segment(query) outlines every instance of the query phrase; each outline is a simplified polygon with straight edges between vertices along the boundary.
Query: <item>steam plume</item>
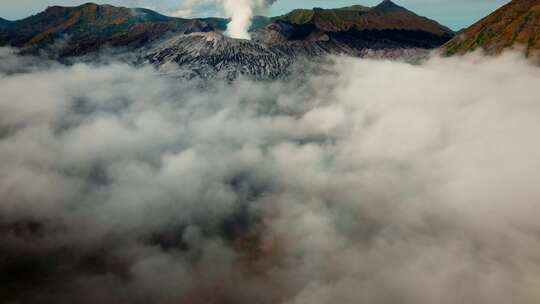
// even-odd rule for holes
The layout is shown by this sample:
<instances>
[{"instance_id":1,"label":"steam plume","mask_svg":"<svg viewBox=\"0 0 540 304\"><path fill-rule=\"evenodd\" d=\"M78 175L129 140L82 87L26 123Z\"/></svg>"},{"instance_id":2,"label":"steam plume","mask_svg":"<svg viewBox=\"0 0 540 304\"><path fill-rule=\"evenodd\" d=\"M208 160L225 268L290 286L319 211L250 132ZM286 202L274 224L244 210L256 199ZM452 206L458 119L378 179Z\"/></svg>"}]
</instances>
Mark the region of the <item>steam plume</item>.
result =
<instances>
[{"instance_id":1,"label":"steam plume","mask_svg":"<svg viewBox=\"0 0 540 304\"><path fill-rule=\"evenodd\" d=\"M232 19L228 26L226 34L233 38L242 39L250 39L250 36L248 32L251 25L251 21L255 13L256 14L265 13L268 8L276 1L274 0L223 0L224 7L226 14Z\"/></svg>"}]
</instances>

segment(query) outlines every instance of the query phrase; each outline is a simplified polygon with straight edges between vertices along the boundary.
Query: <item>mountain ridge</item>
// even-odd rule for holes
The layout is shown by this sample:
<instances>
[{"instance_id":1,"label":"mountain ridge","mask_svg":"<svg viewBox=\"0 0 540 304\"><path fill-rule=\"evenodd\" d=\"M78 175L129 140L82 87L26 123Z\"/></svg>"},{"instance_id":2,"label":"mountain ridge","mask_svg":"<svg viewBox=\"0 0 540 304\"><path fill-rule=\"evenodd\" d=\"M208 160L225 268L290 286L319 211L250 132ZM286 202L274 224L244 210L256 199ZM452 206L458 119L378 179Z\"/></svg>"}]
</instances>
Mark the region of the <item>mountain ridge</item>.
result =
<instances>
[{"instance_id":1,"label":"mountain ridge","mask_svg":"<svg viewBox=\"0 0 540 304\"><path fill-rule=\"evenodd\" d=\"M513 0L464 30L457 35L443 46L444 53L448 55L462 54L479 49L490 55L495 55L512 48L522 48L527 56L537 55L540 51L540 0Z\"/></svg>"},{"instance_id":2,"label":"mountain ridge","mask_svg":"<svg viewBox=\"0 0 540 304\"><path fill-rule=\"evenodd\" d=\"M5 28L11 26L12 22L8 20L1 18L0 19L0 28Z\"/></svg>"},{"instance_id":3,"label":"mountain ridge","mask_svg":"<svg viewBox=\"0 0 540 304\"><path fill-rule=\"evenodd\" d=\"M453 36L454 32L450 29L441 25L435 21L425 17L419 16L415 13L388 0L384 0L379 5L372 7L358 5L334 9L324 9L318 8L310 9L299 9L274 19L276 21L284 21L296 24L312 24L317 28L321 30L332 31L347 31L351 29L361 30L387 30L391 29L412 30L423 30L441 36Z\"/></svg>"},{"instance_id":4,"label":"mountain ridge","mask_svg":"<svg viewBox=\"0 0 540 304\"><path fill-rule=\"evenodd\" d=\"M11 39L0 41L0 44L11 44L18 47L37 43L48 38L54 39L60 34L72 34L84 30L88 31L97 30L119 30L128 31L130 25L160 25L162 31L181 32L187 33L194 32L225 31L228 19L219 18L202 18L186 19L166 16L147 9L119 7L108 5L100 5L88 2L79 6L51 6L42 12L20 20L0 22L0 24L9 24L21 30L11 32ZM428 18L421 17L389 0L385 0L375 7L368 7L359 5L334 9L294 10L287 14L271 18L258 16L254 18L253 32L275 22L286 22L297 25L313 24L318 30L338 32L354 29L359 30L387 30L392 29L421 30L443 36L452 36L453 32L449 29ZM311 19L304 22L297 22L297 13L311 12ZM408 19L402 20L404 13ZM403 15L396 16L396 11Z\"/></svg>"},{"instance_id":5,"label":"mountain ridge","mask_svg":"<svg viewBox=\"0 0 540 304\"><path fill-rule=\"evenodd\" d=\"M440 46L453 37L453 31L435 21L418 15L390 1L386 0L377 6L369 7L359 5L334 9L297 10L278 17L255 17L251 30L252 40L237 40L223 36L228 20L221 18L209 18L187 19L169 17L147 9L119 7L89 3L76 7L53 6L38 14L12 23L9 27L0 28L0 46L8 45L20 48L23 53L46 54L55 59L63 60L95 54L104 49L133 57L136 63L148 62L159 68L175 66L180 69L194 71L202 75L226 74L228 79L240 75L261 76L275 78L287 73L287 69L295 62L303 58L319 58L327 55L374 56L386 58L393 58L414 53L424 54L429 50Z\"/></svg>"},{"instance_id":6,"label":"mountain ridge","mask_svg":"<svg viewBox=\"0 0 540 304\"><path fill-rule=\"evenodd\" d=\"M118 7L110 5L99 5L92 3L88 3L75 7L51 6L42 12L24 19L11 22L11 26L5 31L4 35L0 35L0 44L23 48L28 50L39 49L59 39L68 37L77 43L66 49L63 56L77 55L91 51L102 45L123 46L141 46L156 39L160 36L170 32L180 32L187 33L197 31L205 31L212 30L207 23L194 19L184 19L168 17L147 9Z\"/></svg>"}]
</instances>

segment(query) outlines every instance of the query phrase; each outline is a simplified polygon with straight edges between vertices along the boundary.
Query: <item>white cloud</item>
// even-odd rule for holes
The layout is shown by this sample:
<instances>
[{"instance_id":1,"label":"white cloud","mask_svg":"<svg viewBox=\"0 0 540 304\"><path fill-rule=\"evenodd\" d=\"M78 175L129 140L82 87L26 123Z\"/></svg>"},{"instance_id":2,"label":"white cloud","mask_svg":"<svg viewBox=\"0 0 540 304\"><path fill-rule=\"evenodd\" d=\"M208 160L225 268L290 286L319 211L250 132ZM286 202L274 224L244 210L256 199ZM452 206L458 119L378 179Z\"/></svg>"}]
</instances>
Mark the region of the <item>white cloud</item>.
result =
<instances>
[{"instance_id":1,"label":"white cloud","mask_svg":"<svg viewBox=\"0 0 540 304\"><path fill-rule=\"evenodd\" d=\"M47 276L38 289L24 288L18 298L88 303L88 289L102 303L130 303L142 299L150 303L196 303L200 302L269 303L537 303L540 295L536 287L540 276L538 230L539 166L540 98L540 71L512 53L496 59L474 55L464 58L434 58L418 66L397 62L336 58L324 74L282 82L195 83L157 76L152 69L121 65L60 67L55 65L13 74L13 63L26 60L3 51L0 82L0 227L14 227L9 234L0 228L0 249L18 265L24 265L25 276L9 284L29 284L25 279ZM42 224L30 230L31 222Z\"/></svg>"}]
</instances>

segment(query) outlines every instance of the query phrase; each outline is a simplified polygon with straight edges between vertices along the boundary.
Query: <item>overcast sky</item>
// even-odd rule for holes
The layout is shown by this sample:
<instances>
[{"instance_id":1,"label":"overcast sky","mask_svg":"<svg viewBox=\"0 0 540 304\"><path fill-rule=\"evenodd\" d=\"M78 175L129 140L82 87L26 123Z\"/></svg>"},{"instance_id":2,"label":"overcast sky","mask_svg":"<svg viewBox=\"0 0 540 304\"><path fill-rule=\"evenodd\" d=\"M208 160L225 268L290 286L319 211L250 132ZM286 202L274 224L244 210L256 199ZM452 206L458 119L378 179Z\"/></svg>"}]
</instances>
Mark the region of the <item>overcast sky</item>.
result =
<instances>
[{"instance_id":1,"label":"overcast sky","mask_svg":"<svg viewBox=\"0 0 540 304\"><path fill-rule=\"evenodd\" d=\"M436 20L456 30L466 27L509 1L504 0L395 0L396 3L406 7L420 14ZM198 5L192 12L197 15L214 15L219 14L219 8L212 5L202 5L206 3L215 3L219 0L95 0L96 3L105 3L135 7L146 7L155 9L165 14L170 14L185 8L187 2ZM0 0L0 17L12 20L22 18L38 12L50 5L76 5L87 2L87 0ZM294 8L310 8L315 6L328 8L344 6L354 4L374 5L382 0L278 0L271 12L274 15L282 14Z\"/></svg>"}]
</instances>

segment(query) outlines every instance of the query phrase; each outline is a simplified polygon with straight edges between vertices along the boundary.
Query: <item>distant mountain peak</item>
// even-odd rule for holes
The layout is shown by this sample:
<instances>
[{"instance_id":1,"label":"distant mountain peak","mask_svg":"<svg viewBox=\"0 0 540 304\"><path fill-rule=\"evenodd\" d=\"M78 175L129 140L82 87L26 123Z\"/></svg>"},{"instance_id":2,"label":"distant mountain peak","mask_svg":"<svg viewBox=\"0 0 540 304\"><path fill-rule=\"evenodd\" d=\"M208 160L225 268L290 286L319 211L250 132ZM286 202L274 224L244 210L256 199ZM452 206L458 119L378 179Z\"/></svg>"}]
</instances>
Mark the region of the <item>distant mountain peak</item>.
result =
<instances>
[{"instance_id":1,"label":"distant mountain peak","mask_svg":"<svg viewBox=\"0 0 540 304\"><path fill-rule=\"evenodd\" d=\"M388 0L383 0L381 3L374 7L374 9L381 11L390 12L388 11L402 10L406 10L405 8L398 5L393 2L394 1Z\"/></svg>"},{"instance_id":2,"label":"distant mountain peak","mask_svg":"<svg viewBox=\"0 0 540 304\"><path fill-rule=\"evenodd\" d=\"M285 15L272 18L255 17L251 31L252 40L238 40L222 36L229 19L219 18L185 19L164 16L150 9L120 7L90 3L74 7L53 6L38 14L18 21L5 23L0 20L0 46L7 45L17 47L26 53L42 53L56 59L69 61L96 56L106 47L107 54L123 56L137 64L149 63L168 73L178 66L178 73L186 72L189 76L212 77L219 74L231 79L241 74L263 79L280 77L287 74L289 67L298 60L319 58L329 55L345 54L352 56L380 56L384 58L397 58L401 56L417 56L442 45L453 36L453 32L435 21L415 14L389 1L385 1L375 8L358 5L334 9L299 9Z\"/></svg>"},{"instance_id":3,"label":"distant mountain peak","mask_svg":"<svg viewBox=\"0 0 540 304\"><path fill-rule=\"evenodd\" d=\"M89 2L78 6L50 6L43 12L37 15L42 15L46 17L46 19L62 18L66 15L68 15L72 18L90 18L95 20L113 17L115 18L122 17L126 18L133 15L133 10L125 7L118 7L110 5L100 5Z\"/></svg>"},{"instance_id":4,"label":"distant mountain peak","mask_svg":"<svg viewBox=\"0 0 540 304\"><path fill-rule=\"evenodd\" d=\"M103 6L103 7L106 5L100 5L93 3L89 2L78 6L68 6L56 5L48 6L43 13L54 13L59 11L72 10L93 9L98 8L96 7Z\"/></svg>"},{"instance_id":5,"label":"distant mountain peak","mask_svg":"<svg viewBox=\"0 0 540 304\"><path fill-rule=\"evenodd\" d=\"M172 33L186 33L215 30L209 24L201 20L182 19L165 16L148 9L119 7L108 5L100 5L91 2L78 6L51 6L39 14L20 20L7 23L0 21L0 45L9 45L25 49L30 52L41 49L57 41L62 40L64 45L61 52L58 56L76 56L95 51L104 45L113 47L118 46L129 48L137 48L163 38L163 36Z\"/></svg>"},{"instance_id":6,"label":"distant mountain peak","mask_svg":"<svg viewBox=\"0 0 540 304\"><path fill-rule=\"evenodd\" d=\"M112 5L104 4L98 4L91 2L86 2L88 3L84 3L77 6L70 6L56 5L48 6L46 10L64 9L69 8L75 9L76 8L80 9L87 8L107 7L113 7Z\"/></svg>"},{"instance_id":7,"label":"distant mountain peak","mask_svg":"<svg viewBox=\"0 0 540 304\"><path fill-rule=\"evenodd\" d=\"M339 8L339 10L358 11L368 11L372 8L362 5L352 5L350 6Z\"/></svg>"},{"instance_id":8,"label":"distant mountain peak","mask_svg":"<svg viewBox=\"0 0 540 304\"><path fill-rule=\"evenodd\" d=\"M462 31L453 39L443 47L448 55L461 54L478 49L482 49L489 54L498 54L508 49L516 48L520 49L524 49L527 55L535 55L540 52L540 10L540 0L513 0L468 28Z\"/></svg>"},{"instance_id":9,"label":"distant mountain peak","mask_svg":"<svg viewBox=\"0 0 540 304\"><path fill-rule=\"evenodd\" d=\"M430 19L422 17L407 9L396 4L390 0L386 0L374 7L352 6L335 9L329 9L315 8L310 10L304 9L295 10L290 13L275 19L279 21L283 21L298 25L310 25L322 31L339 32L346 32L350 30L364 31L367 30L396 30L419 31L428 32L443 37L452 37L454 33L449 29Z\"/></svg>"}]
</instances>

